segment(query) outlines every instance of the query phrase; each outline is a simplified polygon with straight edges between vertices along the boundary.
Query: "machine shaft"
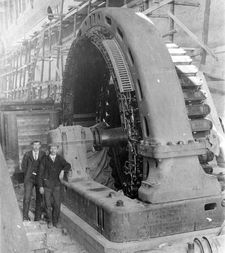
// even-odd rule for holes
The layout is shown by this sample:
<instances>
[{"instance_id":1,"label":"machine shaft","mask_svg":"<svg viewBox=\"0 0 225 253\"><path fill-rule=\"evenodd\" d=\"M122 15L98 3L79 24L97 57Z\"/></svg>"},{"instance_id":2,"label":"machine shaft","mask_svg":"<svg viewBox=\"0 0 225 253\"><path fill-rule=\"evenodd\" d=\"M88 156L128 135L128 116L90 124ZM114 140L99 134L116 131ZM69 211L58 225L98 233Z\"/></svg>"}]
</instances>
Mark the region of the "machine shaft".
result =
<instances>
[{"instance_id":1,"label":"machine shaft","mask_svg":"<svg viewBox=\"0 0 225 253\"><path fill-rule=\"evenodd\" d=\"M94 140L94 147L97 148L113 146L124 144L126 144L128 140L128 137L126 131L120 127L118 128L106 129L94 128L92 129Z\"/></svg>"}]
</instances>

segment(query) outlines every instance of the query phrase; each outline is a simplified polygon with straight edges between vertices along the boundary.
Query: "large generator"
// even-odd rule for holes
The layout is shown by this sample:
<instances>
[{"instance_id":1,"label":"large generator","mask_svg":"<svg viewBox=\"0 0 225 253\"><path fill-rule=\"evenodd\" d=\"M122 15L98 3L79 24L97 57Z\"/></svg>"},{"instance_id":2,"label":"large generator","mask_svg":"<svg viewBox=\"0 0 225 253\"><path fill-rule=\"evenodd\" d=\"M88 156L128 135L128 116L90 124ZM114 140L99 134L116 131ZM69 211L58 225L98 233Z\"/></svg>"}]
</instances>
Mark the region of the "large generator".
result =
<instances>
[{"instance_id":1,"label":"large generator","mask_svg":"<svg viewBox=\"0 0 225 253\"><path fill-rule=\"evenodd\" d=\"M208 162L213 158L209 149L210 145L208 140L213 126L212 121L206 116L210 114L210 106L205 103L206 96L201 87L204 81L198 74L198 69L191 63L191 59L183 49L172 43L164 43L151 21L142 14L127 9L117 8L104 8L91 13L84 21L70 49L64 74L62 100L62 126L49 132L49 141L58 143L65 158L72 164L73 176L66 184L67 190L65 204L80 217L111 242L128 242L212 228L220 226L224 219L223 199L220 185L216 177L211 174ZM87 155L94 154L104 153L100 157L108 156L104 159L111 169L115 184L110 188L91 179Z\"/></svg>"}]
</instances>

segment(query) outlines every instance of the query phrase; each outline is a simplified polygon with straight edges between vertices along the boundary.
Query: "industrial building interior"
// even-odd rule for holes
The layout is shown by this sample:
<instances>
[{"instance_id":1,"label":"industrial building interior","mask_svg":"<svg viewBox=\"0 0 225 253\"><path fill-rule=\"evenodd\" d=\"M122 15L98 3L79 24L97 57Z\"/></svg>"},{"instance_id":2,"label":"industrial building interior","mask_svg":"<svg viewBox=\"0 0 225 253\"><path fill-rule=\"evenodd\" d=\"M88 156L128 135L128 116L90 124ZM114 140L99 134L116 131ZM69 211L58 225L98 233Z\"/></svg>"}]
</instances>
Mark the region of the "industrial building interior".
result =
<instances>
[{"instance_id":1,"label":"industrial building interior","mask_svg":"<svg viewBox=\"0 0 225 253\"><path fill-rule=\"evenodd\" d=\"M0 253L163 253L225 253L225 70L225 0L0 0L0 199ZM42 215L40 220L35 220L37 194L33 189L29 212L29 220L24 219L25 177L22 162L25 156L32 148L34 142L40 142L44 157L51 156L51 145L56 145L58 154L71 165L71 173L60 177L60 195L62 199L60 214L60 226L50 227L47 221L45 193L41 198ZM40 187L41 166L35 172L36 187Z\"/></svg>"}]
</instances>

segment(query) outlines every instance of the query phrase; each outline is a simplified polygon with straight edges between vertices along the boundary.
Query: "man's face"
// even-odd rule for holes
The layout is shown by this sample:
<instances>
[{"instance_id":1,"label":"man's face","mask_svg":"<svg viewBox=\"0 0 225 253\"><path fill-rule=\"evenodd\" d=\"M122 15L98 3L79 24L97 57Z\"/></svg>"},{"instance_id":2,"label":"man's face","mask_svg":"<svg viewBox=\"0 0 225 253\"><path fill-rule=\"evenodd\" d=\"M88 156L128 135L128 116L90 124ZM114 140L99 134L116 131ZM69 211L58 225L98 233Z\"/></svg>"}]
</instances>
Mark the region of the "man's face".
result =
<instances>
[{"instance_id":1,"label":"man's face","mask_svg":"<svg viewBox=\"0 0 225 253\"><path fill-rule=\"evenodd\" d=\"M52 155L56 155L58 150L58 147L56 146L51 146L50 149L50 154Z\"/></svg>"},{"instance_id":2,"label":"man's face","mask_svg":"<svg viewBox=\"0 0 225 253\"><path fill-rule=\"evenodd\" d=\"M32 144L32 148L34 152L38 152L40 148L41 144L40 146L40 142L35 142Z\"/></svg>"}]
</instances>

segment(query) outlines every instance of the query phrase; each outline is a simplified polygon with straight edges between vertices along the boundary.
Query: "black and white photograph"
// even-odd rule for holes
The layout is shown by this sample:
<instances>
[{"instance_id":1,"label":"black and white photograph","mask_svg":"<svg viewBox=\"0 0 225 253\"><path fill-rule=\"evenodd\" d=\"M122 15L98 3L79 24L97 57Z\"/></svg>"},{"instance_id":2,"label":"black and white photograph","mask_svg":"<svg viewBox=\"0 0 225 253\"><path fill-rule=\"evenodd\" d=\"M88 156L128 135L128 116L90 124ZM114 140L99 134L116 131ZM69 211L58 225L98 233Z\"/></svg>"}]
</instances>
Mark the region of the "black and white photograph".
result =
<instances>
[{"instance_id":1,"label":"black and white photograph","mask_svg":"<svg viewBox=\"0 0 225 253\"><path fill-rule=\"evenodd\" d=\"M225 253L225 0L0 0L0 253Z\"/></svg>"}]
</instances>

